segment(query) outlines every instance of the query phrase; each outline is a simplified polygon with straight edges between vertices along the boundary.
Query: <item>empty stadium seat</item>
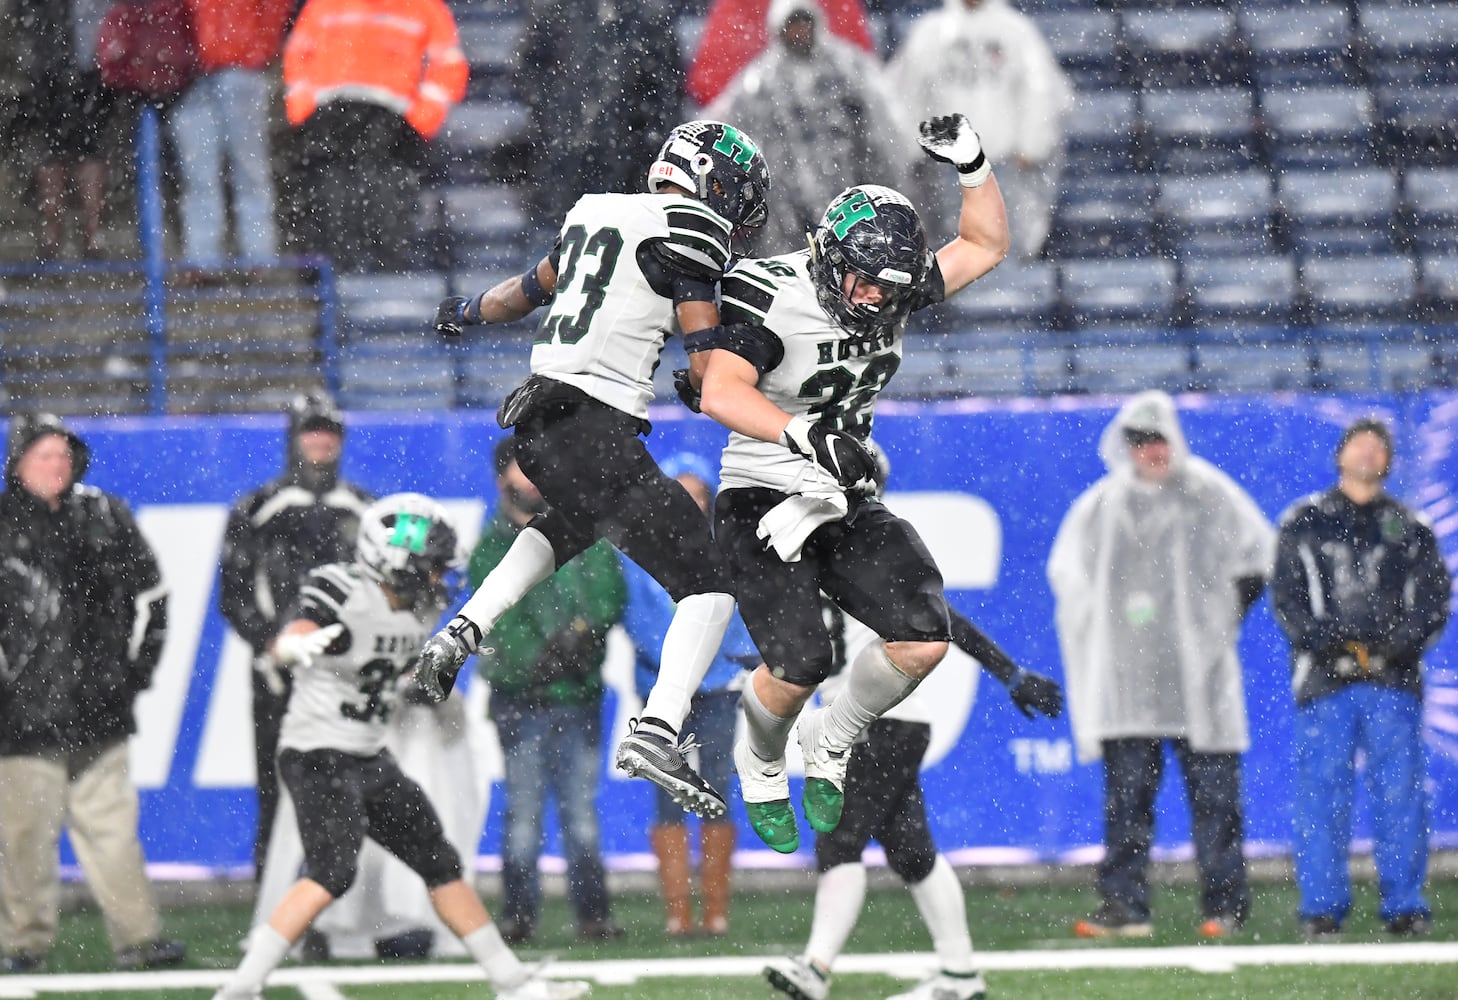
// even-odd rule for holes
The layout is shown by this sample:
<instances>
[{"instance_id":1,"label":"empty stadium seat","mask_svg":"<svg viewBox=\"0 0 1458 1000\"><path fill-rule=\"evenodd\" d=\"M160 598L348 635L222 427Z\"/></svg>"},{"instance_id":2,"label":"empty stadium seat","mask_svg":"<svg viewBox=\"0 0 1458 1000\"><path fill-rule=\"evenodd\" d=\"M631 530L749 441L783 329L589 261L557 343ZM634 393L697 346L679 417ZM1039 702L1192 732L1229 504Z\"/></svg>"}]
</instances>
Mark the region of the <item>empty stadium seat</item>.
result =
<instances>
[{"instance_id":1,"label":"empty stadium seat","mask_svg":"<svg viewBox=\"0 0 1458 1000\"><path fill-rule=\"evenodd\" d=\"M1255 105L1251 91L1244 87L1156 89L1144 93L1141 103L1153 165L1161 173L1204 173L1230 171L1255 165L1258 161L1258 138L1254 129Z\"/></svg>"},{"instance_id":2,"label":"empty stadium seat","mask_svg":"<svg viewBox=\"0 0 1458 1000\"><path fill-rule=\"evenodd\" d=\"M1036 13L1035 18L1056 58L1080 91L1095 91L1116 86L1120 80L1118 19L1114 14L1103 11L1079 9Z\"/></svg>"},{"instance_id":3,"label":"empty stadium seat","mask_svg":"<svg viewBox=\"0 0 1458 1000\"><path fill-rule=\"evenodd\" d=\"M407 357L382 357L371 354L358 354L347 348L340 361L340 402L347 409L388 410L440 409L451 407L455 400L455 376L449 359L443 355Z\"/></svg>"},{"instance_id":4,"label":"empty stadium seat","mask_svg":"<svg viewBox=\"0 0 1458 1000\"><path fill-rule=\"evenodd\" d=\"M337 287L346 339L399 332L423 337L429 329L437 305L448 292L445 276L437 273L399 274L345 274L338 279Z\"/></svg>"},{"instance_id":5,"label":"empty stadium seat","mask_svg":"<svg viewBox=\"0 0 1458 1000\"><path fill-rule=\"evenodd\" d=\"M1401 319L1414 317L1417 310L1417 267L1413 258L1397 255L1367 255L1354 257L1318 257L1305 260L1302 265L1302 280L1310 298L1314 322L1356 319Z\"/></svg>"},{"instance_id":6,"label":"empty stadium seat","mask_svg":"<svg viewBox=\"0 0 1458 1000\"><path fill-rule=\"evenodd\" d=\"M1176 290L1176 264L1158 257L1120 259L1067 261L1062 266L1062 293L1072 321L1079 326L1089 326L1116 320L1135 320L1155 330L1173 322Z\"/></svg>"},{"instance_id":7,"label":"empty stadium seat","mask_svg":"<svg viewBox=\"0 0 1458 1000\"><path fill-rule=\"evenodd\" d=\"M1031 326L1047 324L1053 320L1058 303L1057 272L1054 264L1045 262L1018 262L1009 260L946 302L954 323L975 325L1020 320Z\"/></svg>"},{"instance_id":8,"label":"empty stadium seat","mask_svg":"<svg viewBox=\"0 0 1458 1000\"><path fill-rule=\"evenodd\" d=\"M1194 347L1195 375L1208 390L1224 392L1261 392L1303 389L1309 385L1311 364L1308 348L1298 344L1266 342L1256 344L1198 343Z\"/></svg>"},{"instance_id":9,"label":"empty stadium seat","mask_svg":"<svg viewBox=\"0 0 1458 1000\"><path fill-rule=\"evenodd\" d=\"M1079 391L1094 393L1130 393L1148 389L1161 389L1171 392L1179 392L1190 388L1192 373L1189 347L1178 344L1080 344L1074 356L1073 386Z\"/></svg>"},{"instance_id":10,"label":"empty stadium seat","mask_svg":"<svg viewBox=\"0 0 1458 1000\"><path fill-rule=\"evenodd\" d=\"M1392 171L1380 168L1290 171L1277 175L1277 196L1288 225L1293 246L1303 255L1388 252L1394 245L1394 217L1398 202L1396 176Z\"/></svg>"},{"instance_id":11,"label":"empty stadium seat","mask_svg":"<svg viewBox=\"0 0 1458 1000\"><path fill-rule=\"evenodd\" d=\"M1121 256L1147 256L1155 252L1154 204L1157 193L1157 180L1152 177L1129 174L1112 174L1094 183L1064 185L1054 213L1048 244L1050 255L1062 258Z\"/></svg>"},{"instance_id":12,"label":"empty stadium seat","mask_svg":"<svg viewBox=\"0 0 1458 1000\"><path fill-rule=\"evenodd\" d=\"M1266 90L1260 100L1272 164L1278 173L1288 169L1353 167L1374 164L1375 112L1372 96L1365 87L1312 87L1297 85L1293 87Z\"/></svg>"},{"instance_id":13,"label":"empty stadium seat","mask_svg":"<svg viewBox=\"0 0 1458 1000\"><path fill-rule=\"evenodd\" d=\"M1394 84L1380 87L1376 94L1377 117L1380 124L1380 153L1390 162L1406 165L1458 165L1458 85Z\"/></svg>"},{"instance_id":14,"label":"empty stadium seat","mask_svg":"<svg viewBox=\"0 0 1458 1000\"><path fill-rule=\"evenodd\" d=\"M520 49L525 20L519 16L468 16L458 19L458 32L463 52L470 67L467 101L496 101L513 99L516 95L513 74L516 52Z\"/></svg>"},{"instance_id":15,"label":"empty stadium seat","mask_svg":"<svg viewBox=\"0 0 1458 1000\"><path fill-rule=\"evenodd\" d=\"M1420 295L1428 316L1432 319L1451 322L1458 319L1458 254L1427 254L1420 259Z\"/></svg>"},{"instance_id":16,"label":"empty stadium seat","mask_svg":"<svg viewBox=\"0 0 1458 1000\"><path fill-rule=\"evenodd\" d=\"M1137 100L1128 90L1101 90L1093 92L1078 92L1067 116L1064 127L1065 169L1069 184L1074 177L1133 171L1138 164L1140 127Z\"/></svg>"},{"instance_id":17,"label":"empty stadium seat","mask_svg":"<svg viewBox=\"0 0 1458 1000\"><path fill-rule=\"evenodd\" d=\"M1161 182L1156 208L1165 243L1182 259L1199 256L1245 254L1267 254L1273 252L1272 227L1276 205L1273 182L1264 169L1251 169L1232 173L1189 177L1167 177Z\"/></svg>"},{"instance_id":18,"label":"empty stadium seat","mask_svg":"<svg viewBox=\"0 0 1458 1000\"><path fill-rule=\"evenodd\" d=\"M1410 168L1403 173L1402 200L1407 210L1410 233L1414 247L1422 253L1442 252L1449 253L1458 252L1458 167L1430 167L1426 168Z\"/></svg>"},{"instance_id":19,"label":"empty stadium seat","mask_svg":"<svg viewBox=\"0 0 1458 1000\"><path fill-rule=\"evenodd\" d=\"M1282 325L1292 322L1298 298L1297 268L1294 260L1287 255L1271 256L1191 259L1184 263L1183 278L1192 317L1197 327L1209 326L1235 320L1251 323Z\"/></svg>"},{"instance_id":20,"label":"empty stadium seat","mask_svg":"<svg viewBox=\"0 0 1458 1000\"><path fill-rule=\"evenodd\" d=\"M1055 337L1036 337L986 346L979 336L972 346L948 354L951 381L959 394L970 395L1042 395L1073 391L1072 370L1073 347L1068 341Z\"/></svg>"},{"instance_id":21,"label":"empty stadium seat","mask_svg":"<svg viewBox=\"0 0 1458 1000\"><path fill-rule=\"evenodd\" d=\"M1423 84L1458 83L1458 3L1390 3L1364 2L1357 5L1358 26L1368 53L1369 70L1374 84L1414 83Z\"/></svg>"},{"instance_id":22,"label":"empty stadium seat","mask_svg":"<svg viewBox=\"0 0 1458 1000\"><path fill-rule=\"evenodd\" d=\"M1338 85L1358 82L1353 57L1351 15L1346 3L1317 3L1298 5L1283 4L1271 7L1242 7L1236 16L1246 45L1251 78L1257 89L1284 88L1299 85Z\"/></svg>"},{"instance_id":23,"label":"empty stadium seat","mask_svg":"<svg viewBox=\"0 0 1458 1000\"><path fill-rule=\"evenodd\" d=\"M1135 86L1183 87L1188 86L1222 86L1244 82L1246 78L1244 53L1237 30L1235 15L1229 10L1213 7L1181 6L1173 9L1127 11L1123 16L1123 35L1128 54L1128 82Z\"/></svg>"}]
</instances>

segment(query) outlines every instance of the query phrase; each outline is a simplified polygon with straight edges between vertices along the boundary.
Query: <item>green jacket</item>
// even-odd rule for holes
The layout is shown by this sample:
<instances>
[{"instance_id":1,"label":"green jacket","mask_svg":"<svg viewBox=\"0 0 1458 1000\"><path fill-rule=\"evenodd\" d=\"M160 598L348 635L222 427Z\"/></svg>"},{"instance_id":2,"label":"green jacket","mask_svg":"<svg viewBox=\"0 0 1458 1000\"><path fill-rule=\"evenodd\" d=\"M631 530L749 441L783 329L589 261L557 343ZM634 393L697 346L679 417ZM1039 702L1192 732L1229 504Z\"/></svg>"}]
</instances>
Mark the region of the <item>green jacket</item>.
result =
<instances>
[{"instance_id":1,"label":"green jacket","mask_svg":"<svg viewBox=\"0 0 1458 1000\"><path fill-rule=\"evenodd\" d=\"M604 688L601 673L608 630L620 620L626 604L626 589L616 551L605 541L599 541L535 587L492 628L478 657L478 671L492 684L493 692L550 704L585 704L600 701ZM486 574L500 562L521 529L499 513L488 522L472 554L467 571L473 588L479 587Z\"/></svg>"}]
</instances>

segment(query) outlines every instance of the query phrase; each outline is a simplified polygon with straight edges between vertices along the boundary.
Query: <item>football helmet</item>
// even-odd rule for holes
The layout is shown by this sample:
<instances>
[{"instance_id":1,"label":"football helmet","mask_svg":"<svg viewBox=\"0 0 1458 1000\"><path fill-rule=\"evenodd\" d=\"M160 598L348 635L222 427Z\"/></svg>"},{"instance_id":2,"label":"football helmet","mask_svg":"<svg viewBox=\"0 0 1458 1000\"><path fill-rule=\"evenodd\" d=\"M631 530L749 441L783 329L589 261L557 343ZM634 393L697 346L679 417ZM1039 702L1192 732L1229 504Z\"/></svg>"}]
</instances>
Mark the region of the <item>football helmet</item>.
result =
<instances>
[{"instance_id":1,"label":"football helmet","mask_svg":"<svg viewBox=\"0 0 1458 1000\"><path fill-rule=\"evenodd\" d=\"M913 205L896 190L876 185L861 185L845 189L832 200L812 237L810 272L820 304L850 331L864 332L902 320L909 313L914 294L931 272L933 259L922 223ZM844 285L847 275L879 285L884 293L879 304L853 303Z\"/></svg>"},{"instance_id":2,"label":"football helmet","mask_svg":"<svg viewBox=\"0 0 1458 1000\"><path fill-rule=\"evenodd\" d=\"M446 511L438 502L418 493L399 493L382 498L368 507L361 516L356 546L356 560L367 574L386 586L411 608L421 612L441 610L447 599L446 575L463 564L457 536Z\"/></svg>"},{"instance_id":3,"label":"football helmet","mask_svg":"<svg viewBox=\"0 0 1458 1000\"><path fill-rule=\"evenodd\" d=\"M662 184L674 184L690 192L736 228L762 226L767 218L767 202L771 181L767 163L755 141L733 126L713 120L694 120L673 128L648 171L647 182L650 191L657 192Z\"/></svg>"}]
</instances>

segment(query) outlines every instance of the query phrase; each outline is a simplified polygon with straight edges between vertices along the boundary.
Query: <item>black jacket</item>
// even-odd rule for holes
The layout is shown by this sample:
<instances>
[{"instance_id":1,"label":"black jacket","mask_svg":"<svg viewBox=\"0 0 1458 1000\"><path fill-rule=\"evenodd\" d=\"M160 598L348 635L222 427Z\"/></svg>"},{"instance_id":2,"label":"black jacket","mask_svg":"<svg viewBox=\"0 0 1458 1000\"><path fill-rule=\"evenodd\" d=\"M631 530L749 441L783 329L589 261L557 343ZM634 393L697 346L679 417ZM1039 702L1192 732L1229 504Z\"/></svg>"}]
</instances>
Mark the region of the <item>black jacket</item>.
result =
<instances>
[{"instance_id":1,"label":"black jacket","mask_svg":"<svg viewBox=\"0 0 1458 1000\"><path fill-rule=\"evenodd\" d=\"M1366 505L1357 505L1336 489L1305 498L1288 509L1281 520L1271 594L1276 615L1292 644L1293 689L1298 703L1305 703L1353 682L1372 681L1422 696L1420 655L1446 624L1451 580L1430 526L1385 493ZM1362 644L1359 652L1348 644Z\"/></svg>"},{"instance_id":2,"label":"black jacket","mask_svg":"<svg viewBox=\"0 0 1458 1000\"><path fill-rule=\"evenodd\" d=\"M166 597L156 559L124 501L89 486L74 485L55 512L10 478L0 499L0 755L83 748L123 737L135 731L133 700L148 685L161 654L166 627Z\"/></svg>"}]
</instances>

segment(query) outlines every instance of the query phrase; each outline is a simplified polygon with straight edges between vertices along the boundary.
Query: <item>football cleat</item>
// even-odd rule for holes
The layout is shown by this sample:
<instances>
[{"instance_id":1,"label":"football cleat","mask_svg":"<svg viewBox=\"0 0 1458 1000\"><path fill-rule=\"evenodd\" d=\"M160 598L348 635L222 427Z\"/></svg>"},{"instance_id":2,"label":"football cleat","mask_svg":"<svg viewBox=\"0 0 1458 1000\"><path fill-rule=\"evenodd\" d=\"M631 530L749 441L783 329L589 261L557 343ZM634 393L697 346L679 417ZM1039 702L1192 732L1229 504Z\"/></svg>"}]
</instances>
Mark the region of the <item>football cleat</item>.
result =
<instances>
[{"instance_id":1,"label":"football cleat","mask_svg":"<svg viewBox=\"0 0 1458 1000\"><path fill-rule=\"evenodd\" d=\"M684 756L698 746L691 735L676 746L670 739L651 732L640 731L634 730L619 743L615 757L615 766L629 775L647 779L665 790L682 808L704 819L713 820L723 817L727 811L727 803L722 795L693 770Z\"/></svg>"},{"instance_id":2,"label":"football cleat","mask_svg":"<svg viewBox=\"0 0 1458 1000\"><path fill-rule=\"evenodd\" d=\"M414 678L419 688L432 703L444 702L453 687L458 674L469 653L467 646L459 635L449 626L427 640L422 646L415 663Z\"/></svg>"},{"instance_id":3,"label":"football cleat","mask_svg":"<svg viewBox=\"0 0 1458 1000\"><path fill-rule=\"evenodd\" d=\"M849 751L832 751L824 747L822 737L824 708L801 717L799 728L799 737L805 768L805 780L802 796L802 806L806 817L813 829L820 833L832 832L838 825L843 811L845 777L849 759Z\"/></svg>"},{"instance_id":4,"label":"football cleat","mask_svg":"<svg viewBox=\"0 0 1458 1000\"><path fill-rule=\"evenodd\" d=\"M741 781L741 796L752 827L761 840L777 852L787 854L793 853L799 848L799 838L794 813L789 800L789 785L784 757L774 761L764 761L749 748L747 741L739 740L734 747L735 766Z\"/></svg>"},{"instance_id":5,"label":"football cleat","mask_svg":"<svg viewBox=\"0 0 1458 1000\"><path fill-rule=\"evenodd\" d=\"M513 987L496 989L496 1000L575 1000L588 994L591 988L589 982L574 980L554 980L545 978L535 972L526 979Z\"/></svg>"},{"instance_id":6,"label":"football cleat","mask_svg":"<svg viewBox=\"0 0 1458 1000\"><path fill-rule=\"evenodd\" d=\"M829 991L831 976L821 972L811 963L799 956L773 960L763 971L771 987L797 1000L825 1000Z\"/></svg>"},{"instance_id":7,"label":"football cleat","mask_svg":"<svg viewBox=\"0 0 1458 1000\"><path fill-rule=\"evenodd\" d=\"M987 987L981 973L955 974L941 972L923 981L909 991L892 996L887 1000L983 1000L986 996Z\"/></svg>"}]
</instances>

